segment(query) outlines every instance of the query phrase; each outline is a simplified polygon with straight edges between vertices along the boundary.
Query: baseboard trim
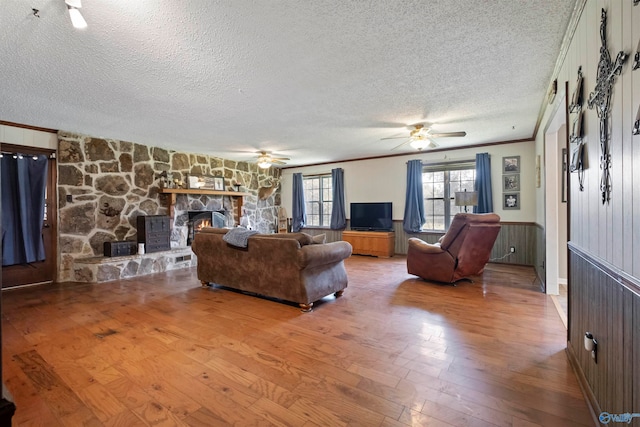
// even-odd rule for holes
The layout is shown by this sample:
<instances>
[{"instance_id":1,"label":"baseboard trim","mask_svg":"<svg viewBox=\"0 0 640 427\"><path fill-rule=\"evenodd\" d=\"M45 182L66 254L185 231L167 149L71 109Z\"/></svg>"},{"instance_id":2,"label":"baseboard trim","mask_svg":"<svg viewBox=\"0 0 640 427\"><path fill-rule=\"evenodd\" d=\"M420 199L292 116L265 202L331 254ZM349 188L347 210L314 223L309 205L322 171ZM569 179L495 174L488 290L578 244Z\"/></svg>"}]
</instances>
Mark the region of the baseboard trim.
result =
<instances>
[{"instance_id":1,"label":"baseboard trim","mask_svg":"<svg viewBox=\"0 0 640 427\"><path fill-rule=\"evenodd\" d=\"M568 320L567 315L564 311L561 304L558 299L558 296L554 295L550 295L550 297L557 311L559 316L563 323L565 327L565 329L568 329Z\"/></svg>"},{"instance_id":2,"label":"baseboard trim","mask_svg":"<svg viewBox=\"0 0 640 427\"><path fill-rule=\"evenodd\" d=\"M577 379L584 398L593 420L595 426L600 426L599 415L602 411L579 365L571 346L571 342L567 342L566 353L571 367Z\"/></svg>"}]
</instances>

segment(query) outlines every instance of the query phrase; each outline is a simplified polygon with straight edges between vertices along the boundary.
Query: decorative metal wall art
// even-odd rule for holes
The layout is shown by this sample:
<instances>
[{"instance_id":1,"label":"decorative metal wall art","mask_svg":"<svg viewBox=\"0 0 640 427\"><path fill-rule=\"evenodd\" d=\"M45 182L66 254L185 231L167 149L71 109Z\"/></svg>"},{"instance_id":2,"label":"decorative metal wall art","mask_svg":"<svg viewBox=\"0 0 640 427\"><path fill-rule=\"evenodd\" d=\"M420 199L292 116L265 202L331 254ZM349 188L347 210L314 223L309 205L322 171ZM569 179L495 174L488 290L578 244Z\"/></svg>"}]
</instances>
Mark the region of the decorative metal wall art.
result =
<instances>
[{"instance_id":1,"label":"decorative metal wall art","mask_svg":"<svg viewBox=\"0 0 640 427\"><path fill-rule=\"evenodd\" d=\"M584 180L585 158L585 145L583 142L579 142L572 150L571 157L571 162L569 166L569 171L573 173L577 173L579 186L579 190L582 191L584 190Z\"/></svg>"},{"instance_id":2,"label":"decorative metal wall art","mask_svg":"<svg viewBox=\"0 0 640 427\"><path fill-rule=\"evenodd\" d=\"M569 112L572 113L580 111L583 103L583 81L582 68L580 65L577 72L577 77L576 86L572 95L571 102L569 106Z\"/></svg>"},{"instance_id":3,"label":"decorative metal wall art","mask_svg":"<svg viewBox=\"0 0 640 427\"><path fill-rule=\"evenodd\" d=\"M569 143L575 143L576 147L571 149L572 156L571 167L563 168L563 175L567 169L571 172L577 173L580 192L584 190L584 164L583 160L585 148L582 139L582 124L583 114L582 110L583 98L583 81L582 66L578 67L576 85L574 89L569 107L569 113L573 116L571 132L569 139ZM566 150L564 155L567 156Z\"/></svg>"},{"instance_id":4,"label":"decorative metal wall art","mask_svg":"<svg viewBox=\"0 0 640 427\"><path fill-rule=\"evenodd\" d=\"M600 51L600 59L598 63L596 86L594 90L590 95L588 101L588 105L589 109L596 108L597 114L599 118L599 134L601 154L600 159L600 166L602 173L600 184L600 188L603 204L610 202L611 186L610 168L611 166L611 158L609 142L609 118L611 111L610 105L613 85L617 76L621 74L623 64L627 58L627 54L623 51L620 51L617 56L615 62L612 62L606 43L606 11L602 9L601 16L600 33L602 44Z\"/></svg>"},{"instance_id":5,"label":"decorative metal wall art","mask_svg":"<svg viewBox=\"0 0 640 427\"><path fill-rule=\"evenodd\" d=\"M633 135L640 135L640 105L639 105L633 129ZM633 66L634 71L640 68L640 39L638 45L635 55ZM640 0L634 0L634 6L638 4Z\"/></svg>"},{"instance_id":6,"label":"decorative metal wall art","mask_svg":"<svg viewBox=\"0 0 640 427\"><path fill-rule=\"evenodd\" d=\"M582 117L583 115L581 110L578 110L578 112L574 114L575 118L574 116L572 123L572 130L569 139L569 143L580 143L582 140Z\"/></svg>"}]
</instances>

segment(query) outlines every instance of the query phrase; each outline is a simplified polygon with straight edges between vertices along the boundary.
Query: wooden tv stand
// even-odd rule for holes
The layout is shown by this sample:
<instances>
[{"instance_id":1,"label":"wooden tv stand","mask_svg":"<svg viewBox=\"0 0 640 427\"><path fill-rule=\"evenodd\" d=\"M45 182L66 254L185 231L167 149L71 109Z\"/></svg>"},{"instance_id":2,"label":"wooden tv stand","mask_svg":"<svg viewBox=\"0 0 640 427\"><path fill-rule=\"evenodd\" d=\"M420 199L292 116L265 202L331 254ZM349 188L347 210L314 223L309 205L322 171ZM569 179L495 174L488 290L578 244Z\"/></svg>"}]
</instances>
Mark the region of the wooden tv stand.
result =
<instances>
[{"instance_id":1,"label":"wooden tv stand","mask_svg":"<svg viewBox=\"0 0 640 427\"><path fill-rule=\"evenodd\" d=\"M357 231L347 230L342 232L342 239L350 243L353 248L353 254L362 255L370 255L380 257L388 258L393 256L395 252L395 232Z\"/></svg>"}]
</instances>

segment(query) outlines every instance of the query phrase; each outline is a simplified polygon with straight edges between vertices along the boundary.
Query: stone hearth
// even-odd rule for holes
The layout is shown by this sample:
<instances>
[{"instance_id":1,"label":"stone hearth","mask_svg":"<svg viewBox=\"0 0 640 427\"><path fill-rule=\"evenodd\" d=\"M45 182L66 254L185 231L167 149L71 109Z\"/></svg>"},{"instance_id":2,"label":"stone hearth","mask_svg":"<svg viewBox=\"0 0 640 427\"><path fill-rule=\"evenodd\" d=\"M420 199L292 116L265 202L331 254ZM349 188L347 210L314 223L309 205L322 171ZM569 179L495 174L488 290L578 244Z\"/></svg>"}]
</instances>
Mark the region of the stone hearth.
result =
<instances>
[{"instance_id":1,"label":"stone hearth","mask_svg":"<svg viewBox=\"0 0 640 427\"><path fill-rule=\"evenodd\" d=\"M74 281L80 282L97 283L129 278L178 269L191 267L196 265L196 258L190 248L178 248L173 250L140 255L135 255L116 257L106 257L100 256L74 259Z\"/></svg>"}]
</instances>

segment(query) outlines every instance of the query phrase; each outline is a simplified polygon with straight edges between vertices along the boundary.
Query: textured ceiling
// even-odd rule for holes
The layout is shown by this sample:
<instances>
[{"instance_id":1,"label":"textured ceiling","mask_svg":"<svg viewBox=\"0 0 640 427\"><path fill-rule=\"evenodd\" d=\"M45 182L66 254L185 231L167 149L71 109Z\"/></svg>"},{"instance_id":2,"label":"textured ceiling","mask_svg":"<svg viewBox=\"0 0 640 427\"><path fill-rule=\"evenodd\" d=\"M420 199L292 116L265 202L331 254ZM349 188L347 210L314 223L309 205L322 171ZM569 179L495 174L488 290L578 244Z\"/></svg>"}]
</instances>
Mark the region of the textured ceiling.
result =
<instances>
[{"instance_id":1,"label":"textured ceiling","mask_svg":"<svg viewBox=\"0 0 640 427\"><path fill-rule=\"evenodd\" d=\"M406 124L432 122L434 132L467 131L467 137L436 139L441 148L531 138L576 0L430 0L367 1L343 0L284 1L218 0L183 1L167 0L83 0L82 12L89 26L84 30L73 29L63 0L3 0L0 15L0 72L1 79L0 120L243 160L252 160L256 150L269 150L290 157L289 166L413 151L408 144L392 151L403 139L380 140L409 132ZM31 14L31 8L39 9L40 19Z\"/></svg>"}]
</instances>

